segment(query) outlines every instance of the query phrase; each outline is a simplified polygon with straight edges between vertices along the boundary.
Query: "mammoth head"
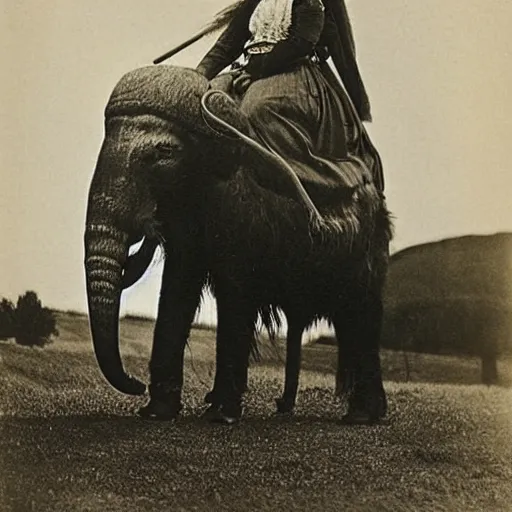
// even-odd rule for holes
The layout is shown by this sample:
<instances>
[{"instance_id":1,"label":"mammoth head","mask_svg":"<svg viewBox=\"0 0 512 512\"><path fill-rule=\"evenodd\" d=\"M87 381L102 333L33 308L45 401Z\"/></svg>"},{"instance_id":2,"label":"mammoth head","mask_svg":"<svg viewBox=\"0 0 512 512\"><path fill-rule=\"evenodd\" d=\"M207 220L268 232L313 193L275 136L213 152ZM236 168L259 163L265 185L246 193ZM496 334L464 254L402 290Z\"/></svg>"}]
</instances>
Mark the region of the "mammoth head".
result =
<instances>
[{"instance_id":1,"label":"mammoth head","mask_svg":"<svg viewBox=\"0 0 512 512\"><path fill-rule=\"evenodd\" d=\"M205 77L194 70L182 67L168 66L150 66L134 70L124 75L113 90L105 111L105 116L107 120L114 117L125 116L151 115L169 122L185 131L201 136L205 136L209 139L225 135L212 128L205 120L203 114L201 100L210 87L210 83ZM247 122L229 98L215 100L216 111L231 125L244 132L249 130Z\"/></svg>"},{"instance_id":2,"label":"mammoth head","mask_svg":"<svg viewBox=\"0 0 512 512\"><path fill-rule=\"evenodd\" d=\"M134 70L126 74L114 88L105 110L105 135L90 188L84 241L87 290L93 344L99 365L106 378L116 389L129 394L144 393L145 385L125 373L119 353L118 326L121 290L140 278L151 261L157 245L158 226L156 212L163 196L166 205L180 199L179 189L189 174L199 167L201 157L211 165L204 155L214 155L226 150L226 145L217 144L219 133L211 129L202 117L201 98L208 89L208 81L198 73L190 69L167 66L153 66ZM129 247L145 237L145 241L136 255L128 256Z\"/></svg>"}]
</instances>

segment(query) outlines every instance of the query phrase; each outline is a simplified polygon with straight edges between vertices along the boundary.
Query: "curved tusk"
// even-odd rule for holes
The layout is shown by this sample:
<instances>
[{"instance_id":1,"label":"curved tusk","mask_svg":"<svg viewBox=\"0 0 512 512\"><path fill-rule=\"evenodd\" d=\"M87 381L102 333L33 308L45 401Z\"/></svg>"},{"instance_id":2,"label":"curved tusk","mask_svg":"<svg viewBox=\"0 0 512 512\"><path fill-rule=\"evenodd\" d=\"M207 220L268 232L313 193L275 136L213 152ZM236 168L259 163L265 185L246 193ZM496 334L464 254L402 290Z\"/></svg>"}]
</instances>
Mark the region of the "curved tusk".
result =
<instances>
[{"instance_id":1,"label":"curved tusk","mask_svg":"<svg viewBox=\"0 0 512 512\"><path fill-rule=\"evenodd\" d=\"M225 121L220 118L208 109L206 102L213 94L219 94L225 97L230 103L234 103L228 94L220 90L210 89L201 97L201 105L203 112L220 125L230 132L234 134L246 144L258 152L280 170L284 172L291 181L298 194L300 200L305 206L309 212L314 223L318 225L322 225L326 222L307 192L291 166L279 155L269 150L256 141Z\"/></svg>"},{"instance_id":2,"label":"curved tusk","mask_svg":"<svg viewBox=\"0 0 512 512\"><path fill-rule=\"evenodd\" d=\"M152 260L156 249L159 243L157 239L153 238L148 238L146 237L138 251L132 255L129 255L123 267L122 283L122 288L125 289L130 287L134 284L144 275Z\"/></svg>"}]
</instances>

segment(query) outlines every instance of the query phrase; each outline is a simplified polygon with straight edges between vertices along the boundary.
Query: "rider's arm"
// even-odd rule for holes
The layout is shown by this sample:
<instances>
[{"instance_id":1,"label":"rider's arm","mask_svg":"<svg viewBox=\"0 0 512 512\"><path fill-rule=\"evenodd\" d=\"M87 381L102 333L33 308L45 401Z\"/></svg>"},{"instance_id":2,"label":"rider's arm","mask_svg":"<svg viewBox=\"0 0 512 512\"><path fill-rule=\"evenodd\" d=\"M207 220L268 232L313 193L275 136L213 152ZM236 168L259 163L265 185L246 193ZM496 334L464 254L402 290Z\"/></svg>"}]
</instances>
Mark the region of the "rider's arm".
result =
<instances>
[{"instance_id":1,"label":"rider's arm","mask_svg":"<svg viewBox=\"0 0 512 512\"><path fill-rule=\"evenodd\" d=\"M196 68L203 75L210 80L232 63L242 54L246 41L250 38L249 23L250 18L257 2L248 0L243 3L228 26L211 49L203 58Z\"/></svg>"}]
</instances>

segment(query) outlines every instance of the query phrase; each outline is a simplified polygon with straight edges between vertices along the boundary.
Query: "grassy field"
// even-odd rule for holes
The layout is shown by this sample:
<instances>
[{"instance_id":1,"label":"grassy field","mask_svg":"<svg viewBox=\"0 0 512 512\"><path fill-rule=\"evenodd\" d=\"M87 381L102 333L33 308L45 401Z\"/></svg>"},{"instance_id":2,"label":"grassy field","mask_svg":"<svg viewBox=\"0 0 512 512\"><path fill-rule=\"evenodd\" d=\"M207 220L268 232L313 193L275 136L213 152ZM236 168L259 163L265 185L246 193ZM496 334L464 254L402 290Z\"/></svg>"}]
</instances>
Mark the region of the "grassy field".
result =
<instances>
[{"instance_id":1,"label":"grassy field","mask_svg":"<svg viewBox=\"0 0 512 512\"><path fill-rule=\"evenodd\" d=\"M92 353L86 317L59 313L60 338L44 349L23 348L11 342L0 343L0 510L96 511L155 510L347 510L512 511L512 389L479 386L480 370L478 360L410 355L411 382L405 383L404 355L385 351L383 364L390 407L390 425L373 427L343 427L338 422L344 407L333 396L336 353L333 348L319 345L305 347L301 387L296 414L290 418L275 418L273 399L280 394L283 381L282 348L263 344L263 360L252 367L244 421L234 428L212 426L198 418L204 409L202 398L211 385L214 369L214 332L204 329L194 329L187 352L184 417L174 424L139 420L133 413L146 399L122 396L111 389L101 377ZM152 322L131 319L121 322L122 355L129 371L147 380L147 367L152 337ZM505 384L510 383L510 363L502 362L499 369Z\"/></svg>"}]
</instances>

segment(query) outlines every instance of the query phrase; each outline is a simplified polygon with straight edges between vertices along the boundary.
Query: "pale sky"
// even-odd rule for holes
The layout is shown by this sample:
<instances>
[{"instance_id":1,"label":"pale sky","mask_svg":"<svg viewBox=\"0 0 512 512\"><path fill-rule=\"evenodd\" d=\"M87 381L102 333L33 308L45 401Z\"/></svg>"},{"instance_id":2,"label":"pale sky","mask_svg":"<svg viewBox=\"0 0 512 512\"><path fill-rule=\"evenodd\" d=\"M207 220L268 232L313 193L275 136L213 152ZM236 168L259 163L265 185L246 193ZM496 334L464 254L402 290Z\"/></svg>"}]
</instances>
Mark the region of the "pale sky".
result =
<instances>
[{"instance_id":1,"label":"pale sky","mask_svg":"<svg viewBox=\"0 0 512 512\"><path fill-rule=\"evenodd\" d=\"M29 288L37 292L46 306L86 311L82 240L88 188L103 135L103 108L115 83L128 70L151 63L153 59L197 32L228 0L3 0L0 27L0 62L2 70L0 112L1 213L0 296L14 300ZM512 232L512 170L509 139L512 135L512 2L508 0L350 0L349 5L354 27L360 65L372 103L374 123L368 128L385 164L388 205L396 217L395 249L446 237L474 233ZM124 294L124 310L154 315L158 296L160 267L156 265L144 281ZM199 42L173 59L172 64L194 66L212 42L212 38Z\"/></svg>"}]
</instances>

